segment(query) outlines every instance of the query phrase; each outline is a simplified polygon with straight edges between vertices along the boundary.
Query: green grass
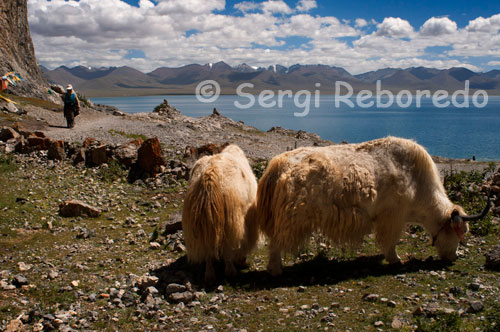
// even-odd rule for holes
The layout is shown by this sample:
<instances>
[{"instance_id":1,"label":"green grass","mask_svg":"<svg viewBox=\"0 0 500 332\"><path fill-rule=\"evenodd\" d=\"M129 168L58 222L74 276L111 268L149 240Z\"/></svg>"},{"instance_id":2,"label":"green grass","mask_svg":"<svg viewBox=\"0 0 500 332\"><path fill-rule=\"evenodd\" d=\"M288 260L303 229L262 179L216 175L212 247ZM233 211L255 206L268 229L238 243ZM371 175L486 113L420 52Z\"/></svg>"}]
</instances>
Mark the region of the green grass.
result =
<instances>
[{"instance_id":1,"label":"green grass","mask_svg":"<svg viewBox=\"0 0 500 332\"><path fill-rule=\"evenodd\" d=\"M448 195L453 202L462 206L468 214L474 214L479 213L484 209L486 202L482 197L487 194L480 191L481 187L487 176L495 171L495 164L491 163L488 168L481 172L477 171L466 172L462 171L458 172L454 171L445 172L444 177L444 184L447 191ZM481 221L470 223L470 232L475 235L481 236L485 236L489 234L500 234L500 227L492 223L491 214Z\"/></svg>"},{"instance_id":2,"label":"green grass","mask_svg":"<svg viewBox=\"0 0 500 332\"><path fill-rule=\"evenodd\" d=\"M102 167L98 169L97 174L101 181L111 183L118 180L124 179L127 175L128 173L126 169L122 164L115 160L111 160L108 164L108 167Z\"/></svg>"},{"instance_id":3,"label":"green grass","mask_svg":"<svg viewBox=\"0 0 500 332\"><path fill-rule=\"evenodd\" d=\"M55 103L37 98L27 97L18 96L10 94L4 92L0 92L0 94L9 99L20 104L20 106L30 105L43 108L50 110L55 110L63 112L62 111L62 105L55 104Z\"/></svg>"},{"instance_id":4,"label":"green grass","mask_svg":"<svg viewBox=\"0 0 500 332\"><path fill-rule=\"evenodd\" d=\"M436 259L437 255L423 229L415 226L407 228L397 249L404 262L403 266L390 266L381 259L375 240L368 238L360 248L342 250L316 234L299 253L284 255L284 274L273 279L265 270L268 258L266 245L262 245L249 257L250 267L234 279L223 279L223 264L218 267L219 281L224 287L225 299L218 303L217 313L207 312L198 306L184 308L182 315L175 314L175 305L164 303L159 307L169 317L168 326L176 330L202 331L209 324L219 331L243 329L250 331L323 331L377 331L374 322L384 322L383 330L389 330L394 317L398 316L405 325L400 331L500 331L500 311L498 286L500 279L498 274L484 269L484 253L498 243L498 234L493 231L480 235L469 235L470 245L459 248L464 252L454 265L446 265ZM31 309L32 304L38 303L44 314L67 309L76 302L80 302L84 313L99 311L99 321L89 323L89 330L114 331L154 330L158 317L145 317L137 313L135 307L109 308L106 301L101 299L94 303L76 298L76 292L101 294L131 273L142 275L157 266L164 267L173 260L173 276L178 273L188 275L195 290L202 290L203 267L174 263L185 261L185 253L169 250L175 239L161 236L162 225L172 213L180 210L187 182L183 180L152 191L145 185L130 184L120 177L123 170L113 165L89 169L75 168L69 164L47 168L24 157L14 155L0 165L17 166L0 176L0 257L13 257L2 262L1 270L10 270L18 274L17 262L22 261L35 265L26 275L37 288L0 292L0 321L8 321ZM484 205L477 190L466 194L471 183L483 183L483 173L449 174L446 186L451 195L457 189L463 196L454 197L454 201L465 205L470 213L481 210ZM99 218L61 218L57 212L61 199L80 197L92 205L103 207L105 211ZM467 309L467 300L482 300L486 308L478 314L466 312L461 316L439 314L435 317L420 317L412 314L418 307L437 301L442 308ZM199 300L203 306L211 306L210 299L218 294L214 289L206 289L207 295ZM447 299L451 286L464 290L455 303ZM467 286L478 277L486 288L475 292L469 291ZM76 227L84 227L95 234L87 239L77 238ZM52 267L59 270L60 276L52 281L43 278ZM165 242L162 251L148 249L150 240ZM73 280L80 280L80 286L72 291L61 290ZM373 293L381 296L377 302L366 302L362 296ZM265 169L265 160L254 163L254 170L257 174ZM384 297L397 304L394 308L381 301ZM126 217L135 218L136 224L126 225ZM147 235L140 238L135 237L140 228ZM83 263L88 270L79 269L74 263ZM48 220L53 224L53 231L46 229ZM15 202L18 197L28 199L25 203ZM18 299L26 299L29 304L24 306ZM159 208L151 203L155 200L161 203ZM115 240L115 244L106 244L107 239ZM318 309L300 309L304 305ZM397 275L405 275L404 280L397 279ZM305 315L295 315L297 311L304 311ZM300 286L305 287L303 292L297 292ZM159 217L154 223L147 220ZM132 237L136 244L128 243Z\"/></svg>"},{"instance_id":5,"label":"green grass","mask_svg":"<svg viewBox=\"0 0 500 332\"><path fill-rule=\"evenodd\" d=\"M112 136L117 136L117 135L125 137L131 139L139 139L139 138L145 141L148 139L145 135L140 134L126 133L122 131L112 129L108 131Z\"/></svg>"},{"instance_id":6,"label":"green grass","mask_svg":"<svg viewBox=\"0 0 500 332\"><path fill-rule=\"evenodd\" d=\"M11 155L0 155L0 174L6 174L11 173L17 170L18 166Z\"/></svg>"}]
</instances>

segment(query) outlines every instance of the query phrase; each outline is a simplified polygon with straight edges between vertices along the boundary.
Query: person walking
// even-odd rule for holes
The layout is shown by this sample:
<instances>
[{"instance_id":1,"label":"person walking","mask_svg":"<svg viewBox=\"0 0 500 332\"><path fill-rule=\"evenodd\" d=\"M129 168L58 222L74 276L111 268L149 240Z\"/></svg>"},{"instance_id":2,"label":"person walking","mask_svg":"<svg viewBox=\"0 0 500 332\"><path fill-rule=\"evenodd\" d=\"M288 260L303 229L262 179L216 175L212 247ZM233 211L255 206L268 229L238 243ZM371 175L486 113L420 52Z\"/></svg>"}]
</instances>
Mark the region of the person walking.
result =
<instances>
[{"instance_id":1,"label":"person walking","mask_svg":"<svg viewBox=\"0 0 500 332\"><path fill-rule=\"evenodd\" d=\"M64 98L64 116L67 122L67 128L74 128L74 120L76 116L80 114L80 104L77 96L73 89L72 85L68 84Z\"/></svg>"}]
</instances>

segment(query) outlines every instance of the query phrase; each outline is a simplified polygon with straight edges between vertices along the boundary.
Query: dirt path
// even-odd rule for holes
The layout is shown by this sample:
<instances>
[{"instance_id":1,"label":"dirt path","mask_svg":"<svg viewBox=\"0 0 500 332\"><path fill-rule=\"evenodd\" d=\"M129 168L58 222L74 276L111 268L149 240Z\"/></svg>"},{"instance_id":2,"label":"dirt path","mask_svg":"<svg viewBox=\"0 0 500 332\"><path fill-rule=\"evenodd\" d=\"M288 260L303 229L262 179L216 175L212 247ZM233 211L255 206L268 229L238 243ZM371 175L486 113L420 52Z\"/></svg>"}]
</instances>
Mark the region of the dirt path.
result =
<instances>
[{"instance_id":1,"label":"dirt path","mask_svg":"<svg viewBox=\"0 0 500 332\"><path fill-rule=\"evenodd\" d=\"M289 130L278 130L274 132L262 132L241 122L236 122L223 116L211 116L199 118L193 118L182 115L173 118L152 113L140 113L117 116L107 113L89 109L83 109L81 113L76 119L76 126L72 129L67 129L65 120L61 112L50 111L40 108L32 107L28 109L30 115L46 123L45 127L38 126L37 130L41 129L50 137L75 142L83 142L86 137L93 137L108 144L120 144L130 140L134 136L139 136L147 138L156 136L168 148L183 152L187 145L198 146L210 143L220 144L230 142L240 145L251 158L256 159L264 158L268 159L280 153L296 147L316 145L328 145L334 142L322 140L317 135ZM435 161L440 171L447 171L452 170L461 171L484 170L489 164L485 162L475 162L464 160L457 160L435 157ZM500 162L495 162L498 168Z\"/></svg>"}]
</instances>

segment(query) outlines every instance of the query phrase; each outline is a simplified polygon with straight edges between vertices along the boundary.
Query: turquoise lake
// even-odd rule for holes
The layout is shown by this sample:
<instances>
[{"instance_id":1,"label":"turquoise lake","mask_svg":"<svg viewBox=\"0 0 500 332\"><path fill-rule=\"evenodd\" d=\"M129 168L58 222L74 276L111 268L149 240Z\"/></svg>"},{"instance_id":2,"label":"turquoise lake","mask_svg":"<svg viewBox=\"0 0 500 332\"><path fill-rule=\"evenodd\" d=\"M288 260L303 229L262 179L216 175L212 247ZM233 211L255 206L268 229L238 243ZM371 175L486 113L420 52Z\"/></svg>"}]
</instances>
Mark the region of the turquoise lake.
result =
<instances>
[{"instance_id":1,"label":"turquoise lake","mask_svg":"<svg viewBox=\"0 0 500 332\"><path fill-rule=\"evenodd\" d=\"M490 97L486 106L482 108L465 108L458 108L451 106L444 108L435 107L430 98L423 98L419 108L414 101L409 107L401 108L395 103L387 108L379 108L375 106L368 108L351 108L342 102L337 108L333 96L321 96L316 106L312 97L309 112L305 117L294 116L294 112L303 112L305 108L295 106L293 98L283 98L282 107L267 108L257 102L250 109L239 109L234 103L249 104L248 97L233 95L222 95L214 103L202 103L193 95L170 95L161 96L91 98L92 102L115 106L128 113L150 112L165 99L185 115L195 117L210 115L214 107L222 114L237 121L242 121L261 130L266 131L274 126L317 133L323 138L336 142L346 141L350 143L356 143L390 135L414 139L425 147L432 154L452 158L471 158L475 156L476 160L500 160L500 97ZM278 101L276 96L268 102Z\"/></svg>"}]
</instances>

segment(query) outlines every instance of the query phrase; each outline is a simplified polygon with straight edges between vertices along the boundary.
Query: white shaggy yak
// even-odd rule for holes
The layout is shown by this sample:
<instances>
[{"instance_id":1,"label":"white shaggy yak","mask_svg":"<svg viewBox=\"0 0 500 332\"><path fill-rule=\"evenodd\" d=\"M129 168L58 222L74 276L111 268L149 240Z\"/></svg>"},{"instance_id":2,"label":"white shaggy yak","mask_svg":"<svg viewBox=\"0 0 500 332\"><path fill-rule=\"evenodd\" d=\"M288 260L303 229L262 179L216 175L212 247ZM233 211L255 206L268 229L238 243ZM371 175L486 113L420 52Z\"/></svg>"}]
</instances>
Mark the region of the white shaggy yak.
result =
<instances>
[{"instance_id":1,"label":"white shaggy yak","mask_svg":"<svg viewBox=\"0 0 500 332\"><path fill-rule=\"evenodd\" d=\"M223 149L221 153L211 156L205 156L196 162L191 172L190 184L185 197L182 219L182 224L188 259L192 263L206 263L205 272L205 281L212 284L215 280L215 272L213 266L213 260L221 259L225 260L225 275L234 276L236 272L234 263L244 263L247 255L257 242L258 236L258 226L255 220L255 204L257 184L254 174L243 151L237 145L229 145Z\"/></svg>"},{"instance_id":2,"label":"white shaggy yak","mask_svg":"<svg viewBox=\"0 0 500 332\"><path fill-rule=\"evenodd\" d=\"M325 147L307 147L280 154L271 160L259 183L257 198L257 218L260 229L270 238L268 271L275 276L281 273L281 251L292 252L297 250L314 231L321 232L333 242L340 245L360 244L366 234L374 233L377 242L389 263L401 262L395 249L406 223L422 225L431 236L441 259L456 260L458 244L468 230L467 221L480 219L487 213L490 205L479 216L465 216L463 209L449 201L440 179L438 171L430 156L423 147L411 140L391 137L358 144L336 145Z\"/></svg>"}]
</instances>

